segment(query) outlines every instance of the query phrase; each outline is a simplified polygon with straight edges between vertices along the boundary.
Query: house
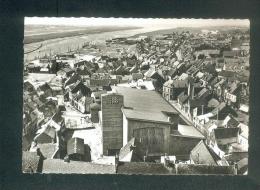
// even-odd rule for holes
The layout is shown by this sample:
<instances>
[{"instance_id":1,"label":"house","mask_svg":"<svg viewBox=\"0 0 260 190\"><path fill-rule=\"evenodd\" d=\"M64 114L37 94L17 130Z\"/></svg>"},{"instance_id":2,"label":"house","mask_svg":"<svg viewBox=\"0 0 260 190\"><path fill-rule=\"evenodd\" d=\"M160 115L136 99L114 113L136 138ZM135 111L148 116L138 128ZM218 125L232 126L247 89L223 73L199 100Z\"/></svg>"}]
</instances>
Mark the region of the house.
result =
<instances>
[{"instance_id":1,"label":"house","mask_svg":"<svg viewBox=\"0 0 260 190\"><path fill-rule=\"evenodd\" d=\"M235 81L230 84L228 84L228 86L225 92L225 96L224 97L228 105L235 106L233 107L239 108L240 98L241 90L241 86L239 81Z\"/></svg>"},{"instance_id":2,"label":"house","mask_svg":"<svg viewBox=\"0 0 260 190\"><path fill-rule=\"evenodd\" d=\"M81 114L83 113L76 111L68 110L64 112L63 111L62 117L64 118L65 128L68 129L74 130L77 129L81 129L92 128L93 126L93 125L90 119L90 115L88 114Z\"/></svg>"},{"instance_id":3,"label":"house","mask_svg":"<svg viewBox=\"0 0 260 190\"><path fill-rule=\"evenodd\" d=\"M82 81L77 81L76 83L69 85L66 89L67 93L65 94L65 98L70 101L71 105L75 107L78 110L83 113L89 112L90 110L90 105L93 101L93 98L89 96L91 96L91 90L85 85L84 85Z\"/></svg>"},{"instance_id":4,"label":"house","mask_svg":"<svg viewBox=\"0 0 260 190\"><path fill-rule=\"evenodd\" d=\"M153 69L149 69L145 74L144 72L144 78L147 79L153 80L155 83L154 85L156 90L159 91L161 91L163 87L163 85L165 81L164 76L163 78L162 72L158 71L160 70Z\"/></svg>"},{"instance_id":5,"label":"house","mask_svg":"<svg viewBox=\"0 0 260 190\"><path fill-rule=\"evenodd\" d=\"M165 153L169 152L169 145L170 133L171 129L177 126L179 118L178 112L166 101L157 93L158 92L153 91L114 86L113 88L118 94L123 95L123 100L119 104L119 99L117 104L112 106L117 110L113 111L118 115L113 115L121 119L117 121L118 125L120 120L122 121L121 127L123 123L123 128L122 135L123 145L127 144L131 138L141 139L142 146L146 149L148 155L160 156ZM112 98L108 96L110 102L114 99L111 94ZM104 116L104 111L102 105L101 107L103 116ZM111 116L107 116L106 121ZM111 105L109 109L112 109ZM116 109L116 105L118 106Z\"/></svg>"}]
</instances>

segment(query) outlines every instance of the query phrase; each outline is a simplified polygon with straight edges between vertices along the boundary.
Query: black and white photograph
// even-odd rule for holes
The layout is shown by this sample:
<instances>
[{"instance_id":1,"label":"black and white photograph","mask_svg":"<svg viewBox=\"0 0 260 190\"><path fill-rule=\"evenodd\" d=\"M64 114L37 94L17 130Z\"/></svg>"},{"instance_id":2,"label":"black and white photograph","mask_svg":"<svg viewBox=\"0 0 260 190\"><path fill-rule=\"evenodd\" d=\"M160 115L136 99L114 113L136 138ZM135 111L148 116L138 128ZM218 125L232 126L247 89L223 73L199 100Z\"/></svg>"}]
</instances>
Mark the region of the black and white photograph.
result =
<instances>
[{"instance_id":1,"label":"black and white photograph","mask_svg":"<svg viewBox=\"0 0 260 190\"><path fill-rule=\"evenodd\" d=\"M137 18L52 17L24 17L23 109L22 152L22 173L58 174L121 174L130 175L134 174L147 175L248 175L249 102L250 50L250 21L245 19Z\"/></svg>"}]
</instances>

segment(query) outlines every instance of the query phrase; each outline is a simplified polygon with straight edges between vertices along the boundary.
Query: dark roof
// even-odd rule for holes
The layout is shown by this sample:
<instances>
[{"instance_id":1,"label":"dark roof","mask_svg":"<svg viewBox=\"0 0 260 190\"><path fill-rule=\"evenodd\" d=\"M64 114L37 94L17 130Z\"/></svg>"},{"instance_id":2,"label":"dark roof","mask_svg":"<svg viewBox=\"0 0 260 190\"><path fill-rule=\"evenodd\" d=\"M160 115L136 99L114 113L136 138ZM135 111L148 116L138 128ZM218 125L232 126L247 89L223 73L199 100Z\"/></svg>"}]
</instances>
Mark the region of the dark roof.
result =
<instances>
[{"instance_id":1,"label":"dark roof","mask_svg":"<svg viewBox=\"0 0 260 190\"><path fill-rule=\"evenodd\" d=\"M117 167L117 173L120 174L171 174L171 173L164 165L160 163L142 162L120 162Z\"/></svg>"},{"instance_id":2,"label":"dark roof","mask_svg":"<svg viewBox=\"0 0 260 190\"><path fill-rule=\"evenodd\" d=\"M216 139L220 139L229 138L237 137L240 129L238 128L234 128L234 127L232 128L218 128L214 129L214 131Z\"/></svg>"},{"instance_id":3,"label":"dark roof","mask_svg":"<svg viewBox=\"0 0 260 190\"><path fill-rule=\"evenodd\" d=\"M227 127L233 128L238 127L238 126L240 123L240 122L236 120L233 116L229 114L230 119L229 119L227 123Z\"/></svg>"},{"instance_id":4,"label":"dark roof","mask_svg":"<svg viewBox=\"0 0 260 190\"><path fill-rule=\"evenodd\" d=\"M38 156L36 152L23 151L22 154L22 171L26 173L33 173L37 172L40 160L40 156Z\"/></svg>"},{"instance_id":5,"label":"dark roof","mask_svg":"<svg viewBox=\"0 0 260 190\"><path fill-rule=\"evenodd\" d=\"M41 85L37 88L40 90L45 92L47 90L51 89L48 83L45 83Z\"/></svg>"},{"instance_id":6,"label":"dark roof","mask_svg":"<svg viewBox=\"0 0 260 190\"><path fill-rule=\"evenodd\" d=\"M70 138L72 139L68 140L67 147L67 153L68 155L75 154L79 154L84 155L85 152L84 149L85 151L84 146L84 139L79 138L75 137L77 138Z\"/></svg>"},{"instance_id":7,"label":"dark roof","mask_svg":"<svg viewBox=\"0 0 260 190\"><path fill-rule=\"evenodd\" d=\"M233 175L234 173L234 171L233 166L219 166L209 165L205 165L183 164L178 164L178 174L200 174L204 175L211 174L226 174Z\"/></svg>"},{"instance_id":8,"label":"dark roof","mask_svg":"<svg viewBox=\"0 0 260 190\"><path fill-rule=\"evenodd\" d=\"M56 159L47 159L43 161L42 173L51 173L70 174L105 174L103 173L111 174L115 173L115 166L113 165L97 164L88 162L76 161L72 161L71 159L69 163L62 161L64 160Z\"/></svg>"}]
</instances>

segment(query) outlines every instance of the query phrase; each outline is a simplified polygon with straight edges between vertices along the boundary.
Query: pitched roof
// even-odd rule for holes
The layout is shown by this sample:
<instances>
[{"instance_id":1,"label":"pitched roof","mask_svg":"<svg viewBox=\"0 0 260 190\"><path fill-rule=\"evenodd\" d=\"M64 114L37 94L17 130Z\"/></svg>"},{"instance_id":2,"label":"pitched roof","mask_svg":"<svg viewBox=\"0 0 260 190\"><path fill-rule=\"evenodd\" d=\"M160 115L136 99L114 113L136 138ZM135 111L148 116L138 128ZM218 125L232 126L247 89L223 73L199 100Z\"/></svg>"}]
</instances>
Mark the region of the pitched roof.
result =
<instances>
[{"instance_id":1,"label":"pitched roof","mask_svg":"<svg viewBox=\"0 0 260 190\"><path fill-rule=\"evenodd\" d=\"M38 167L40 159L40 158L37 154L36 152L23 151L22 154L22 171L26 173L33 173L37 172Z\"/></svg>"},{"instance_id":2,"label":"pitched roof","mask_svg":"<svg viewBox=\"0 0 260 190\"><path fill-rule=\"evenodd\" d=\"M141 152L139 151L141 150L136 150L140 148L139 145L141 145L137 142L136 138L132 138L127 144L120 149L119 156L119 161L127 161L129 162L142 161L141 157L143 156L138 154Z\"/></svg>"},{"instance_id":3,"label":"pitched roof","mask_svg":"<svg viewBox=\"0 0 260 190\"><path fill-rule=\"evenodd\" d=\"M198 99L199 98L204 95L208 92L208 89L206 88L202 88L204 89L201 89L197 95Z\"/></svg>"},{"instance_id":4,"label":"pitched roof","mask_svg":"<svg viewBox=\"0 0 260 190\"><path fill-rule=\"evenodd\" d=\"M113 165L97 164L88 162L76 161L70 161L69 163L62 161L64 160L56 159L47 159L43 161L42 173L51 173L70 174L111 174L115 173L115 166Z\"/></svg>"},{"instance_id":5,"label":"pitched roof","mask_svg":"<svg viewBox=\"0 0 260 190\"><path fill-rule=\"evenodd\" d=\"M160 163L144 162L120 162L117 167L117 173L120 174L147 174L145 175L157 174L161 175L164 174L171 174L171 173L164 165Z\"/></svg>"},{"instance_id":6,"label":"pitched roof","mask_svg":"<svg viewBox=\"0 0 260 190\"><path fill-rule=\"evenodd\" d=\"M186 136L198 138L204 139L205 138L195 127L187 125L184 125L178 124L178 130L181 135Z\"/></svg>"},{"instance_id":7,"label":"pitched roof","mask_svg":"<svg viewBox=\"0 0 260 190\"><path fill-rule=\"evenodd\" d=\"M67 145L67 153L68 155L75 154L79 154L84 155L85 151L84 146L84 139L79 138L75 137L70 139L69 138Z\"/></svg>"},{"instance_id":8,"label":"pitched roof","mask_svg":"<svg viewBox=\"0 0 260 190\"><path fill-rule=\"evenodd\" d=\"M235 127L231 128L218 128L214 129L214 131L216 139L220 139L229 138L237 137L240 130L239 128Z\"/></svg>"},{"instance_id":9,"label":"pitched roof","mask_svg":"<svg viewBox=\"0 0 260 190\"><path fill-rule=\"evenodd\" d=\"M213 114L216 114L222 110L226 107L226 103L224 102L221 103L213 110L212 111Z\"/></svg>"},{"instance_id":10,"label":"pitched roof","mask_svg":"<svg viewBox=\"0 0 260 190\"><path fill-rule=\"evenodd\" d=\"M51 125L44 125L43 127L42 125L42 129L41 127L37 132L38 135L35 137L37 139L38 136L42 134L46 134L47 135L53 139L55 138L56 132L55 128L50 126Z\"/></svg>"},{"instance_id":11,"label":"pitched roof","mask_svg":"<svg viewBox=\"0 0 260 190\"><path fill-rule=\"evenodd\" d=\"M177 110L176 110L165 100L164 100L160 94L154 91L150 91L146 90L129 88L125 87L114 86L111 88L115 89L115 91L124 96L124 108L122 108L123 112L127 118L132 119L136 119L161 122L165 122L169 123L167 114L166 113L178 114Z\"/></svg>"},{"instance_id":12,"label":"pitched roof","mask_svg":"<svg viewBox=\"0 0 260 190\"><path fill-rule=\"evenodd\" d=\"M191 152L191 157L195 164L206 164L213 165L211 164L217 165L217 161L222 159L210 148L206 145L204 141L201 140L193 149Z\"/></svg>"},{"instance_id":13,"label":"pitched roof","mask_svg":"<svg viewBox=\"0 0 260 190\"><path fill-rule=\"evenodd\" d=\"M52 158L52 157L57 150L57 145L52 143L46 143L42 144L37 144L37 146L40 150L40 151L44 157L48 158Z\"/></svg>"}]
</instances>

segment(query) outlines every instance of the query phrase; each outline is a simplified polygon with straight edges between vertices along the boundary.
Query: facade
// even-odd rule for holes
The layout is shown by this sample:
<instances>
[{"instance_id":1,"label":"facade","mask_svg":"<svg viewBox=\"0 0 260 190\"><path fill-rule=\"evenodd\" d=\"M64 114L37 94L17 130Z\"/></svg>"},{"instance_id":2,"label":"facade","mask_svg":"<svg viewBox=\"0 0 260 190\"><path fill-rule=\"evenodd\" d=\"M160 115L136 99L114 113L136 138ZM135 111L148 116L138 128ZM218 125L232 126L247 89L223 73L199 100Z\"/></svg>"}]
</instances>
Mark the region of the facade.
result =
<instances>
[{"instance_id":1,"label":"facade","mask_svg":"<svg viewBox=\"0 0 260 190\"><path fill-rule=\"evenodd\" d=\"M119 152L120 149L123 145L123 115L121 109L124 104L124 100L122 95L116 93L112 93L110 94L103 94L101 97L101 108L102 112L101 121L102 127L103 151L103 155L114 155Z\"/></svg>"}]
</instances>

